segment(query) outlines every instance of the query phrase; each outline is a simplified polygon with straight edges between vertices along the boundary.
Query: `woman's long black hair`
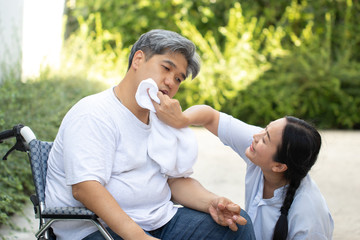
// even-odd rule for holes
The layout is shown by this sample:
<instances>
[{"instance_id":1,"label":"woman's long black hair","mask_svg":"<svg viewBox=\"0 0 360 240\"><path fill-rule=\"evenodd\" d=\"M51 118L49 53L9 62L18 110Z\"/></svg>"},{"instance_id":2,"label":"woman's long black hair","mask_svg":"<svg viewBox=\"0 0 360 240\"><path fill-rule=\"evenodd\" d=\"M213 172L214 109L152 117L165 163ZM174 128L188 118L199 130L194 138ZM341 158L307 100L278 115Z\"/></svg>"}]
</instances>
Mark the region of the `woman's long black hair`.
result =
<instances>
[{"instance_id":1,"label":"woman's long black hair","mask_svg":"<svg viewBox=\"0 0 360 240\"><path fill-rule=\"evenodd\" d=\"M290 116L286 117L287 122L282 135L282 143L279 147L274 160L287 165L287 170L283 173L289 184L284 201L280 211L281 214L274 229L273 240L286 240L288 233L288 225L287 216L297 190L302 180L307 174L316 161L321 145L321 137L318 131L310 124L300 119Z\"/></svg>"}]
</instances>

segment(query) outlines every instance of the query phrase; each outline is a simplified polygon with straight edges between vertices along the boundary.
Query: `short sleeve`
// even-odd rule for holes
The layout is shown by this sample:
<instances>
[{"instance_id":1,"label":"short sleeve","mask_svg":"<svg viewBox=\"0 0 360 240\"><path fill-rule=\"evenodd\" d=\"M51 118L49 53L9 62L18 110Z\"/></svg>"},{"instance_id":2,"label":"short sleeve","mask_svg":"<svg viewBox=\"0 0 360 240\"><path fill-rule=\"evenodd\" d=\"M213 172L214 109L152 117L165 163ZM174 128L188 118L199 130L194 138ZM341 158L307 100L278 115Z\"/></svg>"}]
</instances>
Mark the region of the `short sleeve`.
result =
<instances>
[{"instance_id":1,"label":"short sleeve","mask_svg":"<svg viewBox=\"0 0 360 240\"><path fill-rule=\"evenodd\" d=\"M86 114L81 116L77 116L70 121L63 130L64 155L66 180L66 185L72 185L81 182L91 180L95 180L104 185L109 181L111 174L115 153L115 137L113 128L110 123L90 114Z\"/></svg>"},{"instance_id":2,"label":"short sleeve","mask_svg":"<svg viewBox=\"0 0 360 240\"><path fill-rule=\"evenodd\" d=\"M249 161L245 155L245 151L250 145L252 141L254 134L260 132L262 129L256 126L250 125L233 117L229 115L224 113L220 113L219 125L218 130L218 137L225 145L230 147L237 153L247 162Z\"/></svg>"}]
</instances>

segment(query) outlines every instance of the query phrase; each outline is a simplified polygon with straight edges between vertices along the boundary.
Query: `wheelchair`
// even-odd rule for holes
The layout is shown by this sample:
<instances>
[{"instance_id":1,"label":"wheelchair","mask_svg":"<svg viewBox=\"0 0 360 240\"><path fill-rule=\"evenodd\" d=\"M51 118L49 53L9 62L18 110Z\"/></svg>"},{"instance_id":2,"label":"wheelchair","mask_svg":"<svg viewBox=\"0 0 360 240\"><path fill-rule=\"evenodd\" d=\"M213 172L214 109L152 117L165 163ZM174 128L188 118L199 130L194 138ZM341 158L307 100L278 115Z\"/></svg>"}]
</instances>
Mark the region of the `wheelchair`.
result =
<instances>
[{"instance_id":1,"label":"wheelchair","mask_svg":"<svg viewBox=\"0 0 360 240\"><path fill-rule=\"evenodd\" d=\"M49 153L53 144L52 142L41 141L36 139L35 135L30 128L21 124L17 124L11 129L0 132L0 145L5 140L12 138L16 138L16 142L12 148L7 152L2 160L6 160L10 153L14 150L27 153L29 158L35 190L36 193L30 196L30 199L34 207L35 218L39 219L39 229L35 235L38 240L54 240L56 238L52 231L51 225L55 222L60 221L88 221L94 224L106 240L113 240L113 238L99 220L99 218L95 213L84 207L64 207L46 208L45 199L45 190L47 167L47 162Z\"/></svg>"}]
</instances>

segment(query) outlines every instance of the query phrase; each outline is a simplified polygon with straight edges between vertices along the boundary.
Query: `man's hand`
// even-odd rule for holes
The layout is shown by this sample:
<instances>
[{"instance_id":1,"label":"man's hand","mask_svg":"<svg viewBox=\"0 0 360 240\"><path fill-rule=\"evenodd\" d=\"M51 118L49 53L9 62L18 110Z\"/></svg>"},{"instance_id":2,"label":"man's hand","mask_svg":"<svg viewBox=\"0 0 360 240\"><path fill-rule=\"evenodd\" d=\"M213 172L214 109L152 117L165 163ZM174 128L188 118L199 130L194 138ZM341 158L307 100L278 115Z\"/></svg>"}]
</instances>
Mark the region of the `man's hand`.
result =
<instances>
[{"instance_id":1,"label":"man's hand","mask_svg":"<svg viewBox=\"0 0 360 240\"><path fill-rule=\"evenodd\" d=\"M160 104L159 104L152 100L154 107L156 111L156 114L159 119L165 123L175 128L180 128L187 127L188 125L188 120L184 114L183 114L179 101L175 99L171 99L168 95L164 95L160 90L157 94L157 95L160 100Z\"/></svg>"},{"instance_id":2,"label":"man's hand","mask_svg":"<svg viewBox=\"0 0 360 240\"><path fill-rule=\"evenodd\" d=\"M235 224L237 223L241 225L245 225L248 221L239 215L241 210L240 206L232 202L228 199L223 197L220 197L213 200L209 208L209 212L215 222L216 222L220 225L225 226L229 226L229 228L233 231L237 231L238 229L237 225Z\"/></svg>"}]
</instances>

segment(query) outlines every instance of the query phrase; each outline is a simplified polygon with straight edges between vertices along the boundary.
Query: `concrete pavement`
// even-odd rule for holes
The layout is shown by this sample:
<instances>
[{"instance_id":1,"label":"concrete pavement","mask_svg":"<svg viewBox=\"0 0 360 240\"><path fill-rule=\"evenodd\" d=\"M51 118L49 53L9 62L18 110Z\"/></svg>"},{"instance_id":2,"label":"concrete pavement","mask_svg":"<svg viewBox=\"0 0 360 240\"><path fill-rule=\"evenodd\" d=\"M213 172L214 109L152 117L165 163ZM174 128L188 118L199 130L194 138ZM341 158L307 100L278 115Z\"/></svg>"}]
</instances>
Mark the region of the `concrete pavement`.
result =
<instances>
[{"instance_id":1,"label":"concrete pavement","mask_svg":"<svg viewBox=\"0 0 360 240\"><path fill-rule=\"evenodd\" d=\"M360 239L360 211L357 204L360 198L360 181L357 176L360 170L360 131L321 131L323 144L318 161L311 171L311 175L318 185L324 196L327 202L335 222L335 228L333 238L335 240L349 240ZM195 170L194 177L198 179L201 183L211 191L220 195L224 195L244 207L244 187L245 165L243 161L229 148L225 146L213 135L202 128L193 128L199 143L199 157L194 169ZM38 222L34 220L32 207L29 203L25 209L25 216L14 216L14 223L20 230L14 230L4 227L0 228L0 238L8 240L20 239L21 240L31 240L35 239L34 234L38 226Z\"/></svg>"}]
</instances>

